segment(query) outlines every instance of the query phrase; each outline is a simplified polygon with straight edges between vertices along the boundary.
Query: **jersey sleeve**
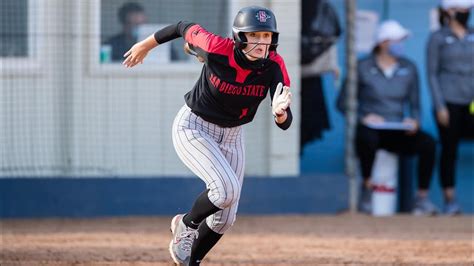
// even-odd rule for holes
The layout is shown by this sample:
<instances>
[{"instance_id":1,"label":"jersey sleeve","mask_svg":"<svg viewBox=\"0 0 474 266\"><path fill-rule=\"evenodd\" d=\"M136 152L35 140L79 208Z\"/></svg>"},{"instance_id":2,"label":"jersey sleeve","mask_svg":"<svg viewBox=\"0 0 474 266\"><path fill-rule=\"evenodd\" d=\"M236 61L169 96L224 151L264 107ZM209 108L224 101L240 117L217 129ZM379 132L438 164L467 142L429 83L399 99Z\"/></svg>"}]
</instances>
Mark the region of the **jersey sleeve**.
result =
<instances>
[{"instance_id":1,"label":"jersey sleeve","mask_svg":"<svg viewBox=\"0 0 474 266\"><path fill-rule=\"evenodd\" d=\"M290 86L290 79L283 59L280 55L275 52L271 52L270 57L269 55L270 60L274 61L277 65L278 66L275 74L275 78L273 80L271 85L270 86L270 96L272 100L273 98L275 93L276 87L280 81L285 86L291 87Z\"/></svg>"},{"instance_id":2,"label":"jersey sleeve","mask_svg":"<svg viewBox=\"0 0 474 266\"><path fill-rule=\"evenodd\" d=\"M165 43L167 42L175 39L184 36L188 28L194 25L195 25L195 23L183 21L178 22L178 23L167 26L157 31L154 35L155 41L159 44Z\"/></svg>"},{"instance_id":3,"label":"jersey sleeve","mask_svg":"<svg viewBox=\"0 0 474 266\"><path fill-rule=\"evenodd\" d=\"M410 109L409 109L411 117L416 120L420 122L420 99L419 92L420 94L419 81L419 77L418 72L416 66L410 63L410 68L412 69L413 73L413 77L412 81L410 85L409 98L409 105Z\"/></svg>"},{"instance_id":4,"label":"jersey sleeve","mask_svg":"<svg viewBox=\"0 0 474 266\"><path fill-rule=\"evenodd\" d=\"M445 107L445 102L442 95L439 81L440 59L440 53L442 42L442 38L440 38L439 31L438 32L432 33L427 44L426 55L426 65L429 87L431 91L434 106L437 111Z\"/></svg>"},{"instance_id":5,"label":"jersey sleeve","mask_svg":"<svg viewBox=\"0 0 474 266\"><path fill-rule=\"evenodd\" d=\"M275 95L276 87L281 82L285 86L290 87L290 79L283 58L275 52L271 52L268 58L276 63L278 67L276 69L275 78L272 83L270 87L270 96L272 101ZM278 127L284 130L288 129L291 125L293 118L290 106L286 109L287 113L287 118L284 122L280 124L275 122Z\"/></svg>"},{"instance_id":6,"label":"jersey sleeve","mask_svg":"<svg viewBox=\"0 0 474 266\"><path fill-rule=\"evenodd\" d=\"M201 26L197 24L190 26L186 32L184 36L185 41L189 44L190 48L200 56L207 59L207 54L213 53L223 55L231 55L233 52L234 43L231 39L222 37L208 31Z\"/></svg>"},{"instance_id":7,"label":"jersey sleeve","mask_svg":"<svg viewBox=\"0 0 474 266\"><path fill-rule=\"evenodd\" d=\"M230 55L233 51L234 43L231 39L222 37L208 31L200 25L191 22L183 21L168 26L158 31L153 35L158 44L164 43L180 37L183 37L188 44L190 51L193 55L202 57L206 62L208 53L214 53L224 55Z\"/></svg>"}]
</instances>

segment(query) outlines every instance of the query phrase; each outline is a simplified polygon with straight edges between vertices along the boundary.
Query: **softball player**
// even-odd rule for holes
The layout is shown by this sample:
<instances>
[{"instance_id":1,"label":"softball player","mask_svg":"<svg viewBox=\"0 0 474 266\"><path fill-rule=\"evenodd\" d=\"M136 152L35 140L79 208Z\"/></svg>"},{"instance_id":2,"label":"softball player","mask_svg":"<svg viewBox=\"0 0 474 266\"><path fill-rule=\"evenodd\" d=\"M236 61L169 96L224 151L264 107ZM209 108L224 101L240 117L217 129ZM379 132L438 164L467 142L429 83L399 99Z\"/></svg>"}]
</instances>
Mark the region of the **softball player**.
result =
<instances>
[{"instance_id":1,"label":"softball player","mask_svg":"<svg viewBox=\"0 0 474 266\"><path fill-rule=\"evenodd\" d=\"M278 43L278 34L275 16L271 10L262 7L252 6L241 9L236 16L233 25L233 39L215 35L197 24L182 21L164 28L133 46L125 55L124 66L131 67L142 62L149 50L162 43L181 37L185 39L190 50L204 62L200 78L191 91L185 95L185 104L178 113L174 121L172 132L173 142L176 152L185 165L204 181L207 189L199 195L189 213L177 215L172 219L171 226L173 237L170 243L170 254L176 264L199 265L202 259L232 225L235 220L243 180L245 159L243 131L242 125L252 121L259 105L269 91L272 99L272 111L277 126L285 130L289 127L292 121L292 114L290 109L291 95L289 91L290 81L283 59L276 51Z\"/></svg>"}]
</instances>

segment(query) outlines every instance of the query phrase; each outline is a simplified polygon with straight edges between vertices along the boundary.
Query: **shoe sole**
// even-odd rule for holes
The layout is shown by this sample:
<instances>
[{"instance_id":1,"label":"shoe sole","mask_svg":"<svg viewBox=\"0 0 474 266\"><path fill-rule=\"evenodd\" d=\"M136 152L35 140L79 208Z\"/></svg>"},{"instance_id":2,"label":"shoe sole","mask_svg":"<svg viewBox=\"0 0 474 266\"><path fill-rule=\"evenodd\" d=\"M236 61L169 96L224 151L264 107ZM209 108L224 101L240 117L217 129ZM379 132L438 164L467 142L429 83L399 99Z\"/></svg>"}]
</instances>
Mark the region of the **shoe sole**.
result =
<instances>
[{"instance_id":1,"label":"shoe sole","mask_svg":"<svg viewBox=\"0 0 474 266\"><path fill-rule=\"evenodd\" d=\"M171 220L170 230L173 236L173 239L170 241L169 246L169 252L171 256L174 263L178 266L183 265L176 257L172 249L174 237L174 233L180 218L181 220L182 215L177 215L173 217L172 222Z\"/></svg>"},{"instance_id":2,"label":"shoe sole","mask_svg":"<svg viewBox=\"0 0 474 266\"><path fill-rule=\"evenodd\" d=\"M172 220L170 226L170 230L173 235L174 233L174 232L179 222L179 219L181 219L183 215L179 214L177 215L175 215Z\"/></svg>"}]
</instances>

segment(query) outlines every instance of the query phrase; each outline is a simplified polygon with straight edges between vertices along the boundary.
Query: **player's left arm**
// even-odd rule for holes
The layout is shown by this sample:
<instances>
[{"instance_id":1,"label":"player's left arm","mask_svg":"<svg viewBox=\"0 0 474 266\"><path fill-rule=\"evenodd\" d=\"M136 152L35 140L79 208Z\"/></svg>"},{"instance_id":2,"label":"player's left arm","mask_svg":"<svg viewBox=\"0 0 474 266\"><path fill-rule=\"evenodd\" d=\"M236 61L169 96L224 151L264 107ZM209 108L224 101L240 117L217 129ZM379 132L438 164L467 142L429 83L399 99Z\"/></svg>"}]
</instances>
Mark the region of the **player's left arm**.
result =
<instances>
[{"instance_id":1,"label":"player's left arm","mask_svg":"<svg viewBox=\"0 0 474 266\"><path fill-rule=\"evenodd\" d=\"M415 66L411 64L411 68L413 73L412 81L410 85L408 98L409 112L409 117L404 119L404 123L410 124L413 128L409 133L413 134L414 133L419 129L420 109L419 96L420 91L419 84L419 79L417 70Z\"/></svg>"},{"instance_id":2,"label":"player's left arm","mask_svg":"<svg viewBox=\"0 0 474 266\"><path fill-rule=\"evenodd\" d=\"M285 64L282 58L276 52L272 52L269 58L277 63L278 67L275 74L275 79L274 83L270 86L270 94L272 105L272 112L276 123L281 129L285 130L289 128L292 122L293 117L290 106L291 104L292 95L290 91L290 81L289 76L287 72Z\"/></svg>"},{"instance_id":3,"label":"player's left arm","mask_svg":"<svg viewBox=\"0 0 474 266\"><path fill-rule=\"evenodd\" d=\"M290 108L292 95L290 91L290 87L286 86L280 81L275 87L275 89L270 91L272 102L272 113L275 119L275 122L280 126L290 119L287 119L292 115L290 114L291 110Z\"/></svg>"},{"instance_id":4,"label":"player's left arm","mask_svg":"<svg viewBox=\"0 0 474 266\"><path fill-rule=\"evenodd\" d=\"M183 36L186 42L189 49L188 52L206 62L209 54L216 54L228 56L233 53L234 43L230 38L225 38L214 33L210 32L203 27L198 24L194 24L187 29Z\"/></svg>"}]
</instances>

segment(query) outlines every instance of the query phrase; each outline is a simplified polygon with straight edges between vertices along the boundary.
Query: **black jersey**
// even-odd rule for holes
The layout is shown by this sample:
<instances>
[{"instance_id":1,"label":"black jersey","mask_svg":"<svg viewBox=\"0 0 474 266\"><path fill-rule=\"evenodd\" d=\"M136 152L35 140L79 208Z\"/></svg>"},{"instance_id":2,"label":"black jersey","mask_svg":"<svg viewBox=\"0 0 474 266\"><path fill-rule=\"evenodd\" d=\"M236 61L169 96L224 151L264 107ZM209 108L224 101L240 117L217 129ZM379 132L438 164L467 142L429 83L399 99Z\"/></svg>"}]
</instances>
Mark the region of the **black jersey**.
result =
<instances>
[{"instance_id":1,"label":"black jersey","mask_svg":"<svg viewBox=\"0 0 474 266\"><path fill-rule=\"evenodd\" d=\"M248 61L240 50L236 49L232 39L219 36L209 32L199 25L190 23L180 22L156 33L155 37L158 43L170 40L181 35L194 51L205 60L203 68L199 79L191 90L185 96L186 103L193 112L205 120L224 127L233 127L248 123L253 120L259 105L269 93L273 97L277 83L282 82L285 86L290 86L290 80L282 57L274 51L269 52L269 58L252 62ZM287 122L291 122L291 112L288 108L288 117ZM289 123L284 122L287 126L281 127L285 129L289 127Z\"/></svg>"}]
</instances>

